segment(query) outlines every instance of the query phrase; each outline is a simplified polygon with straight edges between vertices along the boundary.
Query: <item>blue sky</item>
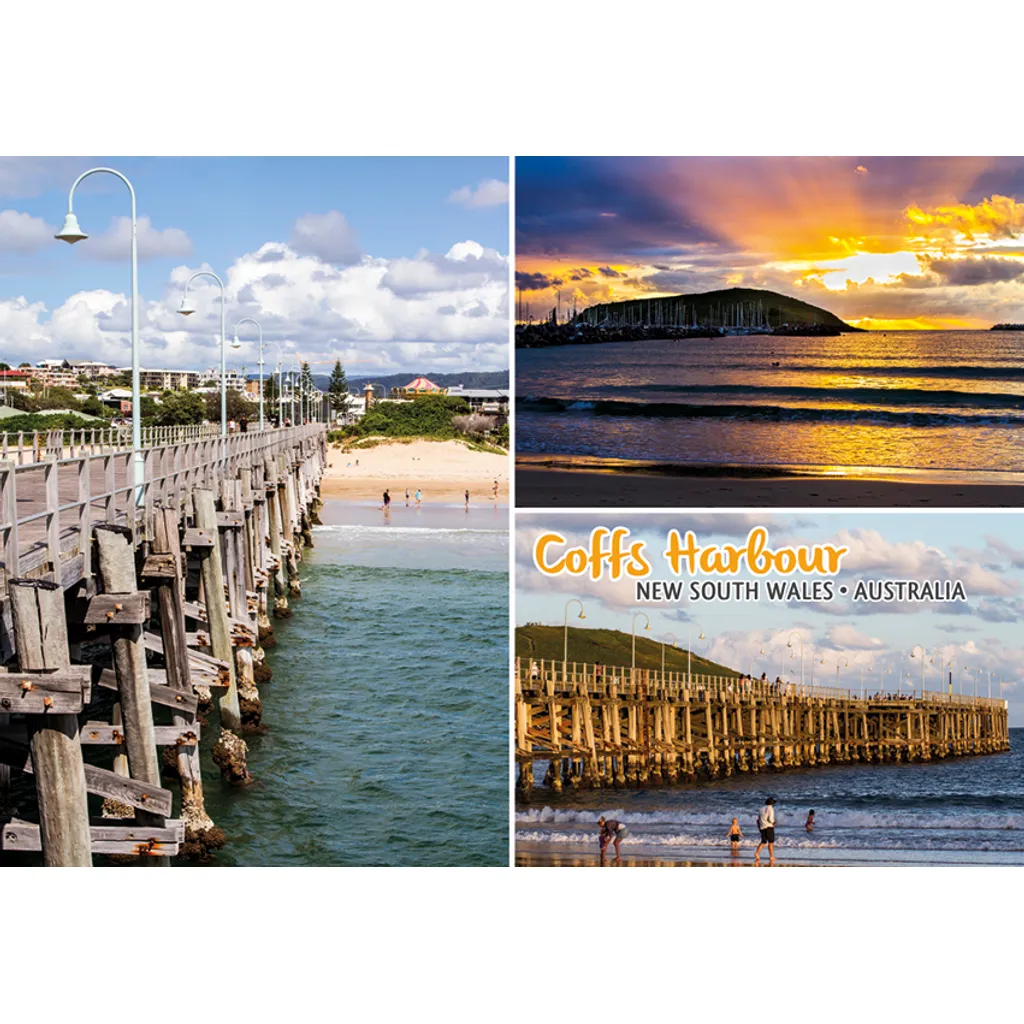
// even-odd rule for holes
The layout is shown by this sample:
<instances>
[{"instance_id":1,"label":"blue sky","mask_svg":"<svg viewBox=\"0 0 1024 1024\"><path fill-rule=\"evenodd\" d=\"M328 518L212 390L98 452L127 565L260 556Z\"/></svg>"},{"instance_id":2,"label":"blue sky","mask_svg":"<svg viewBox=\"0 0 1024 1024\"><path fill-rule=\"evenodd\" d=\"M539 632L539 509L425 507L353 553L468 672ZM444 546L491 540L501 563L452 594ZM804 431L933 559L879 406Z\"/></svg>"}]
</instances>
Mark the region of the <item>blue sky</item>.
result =
<instances>
[{"instance_id":1,"label":"blue sky","mask_svg":"<svg viewBox=\"0 0 1024 1024\"><path fill-rule=\"evenodd\" d=\"M131 179L138 197L143 366L215 362L216 303L200 303L198 316L180 322L163 314L176 308L186 271L209 267L228 280L229 320L249 315L261 320L265 334L304 356L347 356L361 370L506 368L508 216L505 158L0 158L0 344L5 360L69 354L127 363L128 238L108 235L129 209L126 188L109 174L89 177L76 192L75 211L90 239L71 247L51 239L66 210L68 188L80 171L100 164L117 168Z\"/></svg>"},{"instance_id":2,"label":"blue sky","mask_svg":"<svg viewBox=\"0 0 1024 1024\"><path fill-rule=\"evenodd\" d=\"M926 682L932 690L939 685L939 665L953 660L954 688L959 687L961 669L982 672L981 693L988 694L988 671L992 669L996 696L1001 673L1013 725L1024 725L1024 687L1021 679L1024 651L1019 624L1024 615L1024 552L1016 516L974 512L962 514L755 513L709 513L590 515L519 514L516 543L516 624L534 621L561 625L567 599L579 596L587 606L585 624L571 617L571 624L630 631L633 613L643 610L651 617L650 637L661 640L671 631L684 649L689 629L708 638L692 649L739 670L779 675L780 665L799 674L799 665L785 646L792 630L799 630L805 642L805 673L814 649L816 670L834 681L838 660L843 685L859 685L862 669L867 680L885 674L887 688L896 689L899 673L910 673L919 687L921 659L909 657L914 644L927 647ZM655 556L652 579L674 579L660 555L668 529L694 530L701 544L741 543L754 525L766 526L774 546L838 541L852 550L844 559L840 581L898 579L963 580L968 599L966 604L871 605L846 602L774 604L764 599L757 603L637 604L632 583L543 576L532 564L533 543L538 533L552 528L580 544L595 526L628 526L636 538L647 540L647 554ZM963 675L965 693L974 689L973 675ZM738 579L754 578L741 572Z\"/></svg>"}]
</instances>

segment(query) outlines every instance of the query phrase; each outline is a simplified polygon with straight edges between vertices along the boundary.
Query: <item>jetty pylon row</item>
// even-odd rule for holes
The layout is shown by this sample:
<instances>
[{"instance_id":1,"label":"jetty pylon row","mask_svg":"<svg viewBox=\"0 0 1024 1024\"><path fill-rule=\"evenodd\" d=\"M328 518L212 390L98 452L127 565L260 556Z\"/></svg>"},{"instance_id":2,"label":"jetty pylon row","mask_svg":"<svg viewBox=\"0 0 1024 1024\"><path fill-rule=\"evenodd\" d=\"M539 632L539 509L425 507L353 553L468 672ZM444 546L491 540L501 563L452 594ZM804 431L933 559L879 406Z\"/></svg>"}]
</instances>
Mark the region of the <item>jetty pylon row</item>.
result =
<instances>
[{"instance_id":1,"label":"jetty pylon row","mask_svg":"<svg viewBox=\"0 0 1024 1024\"><path fill-rule=\"evenodd\" d=\"M226 839L205 808L200 740L203 729L217 729L211 758L225 780L239 785L251 781L244 736L265 728L259 686L271 680L264 650L275 643L272 619L287 617L301 592L299 565L320 511L319 485L326 463L326 430L320 424L224 436L164 441L137 454L118 445L61 446L47 458L24 464L0 461L0 543L0 851L40 852L46 866L90 866L96 853L167 865L173 856L206 861ZM136 457L144 463L143 484L136 484ZM173 781L179 785L177 814L174 807Z\"/></svg>"},{"instance_id":2,"label":"jetty pylon row","mask_svg":"<svg viewBox=\"0 0 1024 1024\"><path fill-rule=\"evenodd\" d=\"M527 803L535 790L535 762L548 762L543 782L553 794L577 788L620 788L678 784L727 777L737 773L773 772L839 763L893 763L998 753L1009 750L1008 712L1005 700L952 694L949 687L908 696L888 694L858 695L857 690L643 669L517 659L515 674L517 796Z\"/></svg>"}]
</instances>

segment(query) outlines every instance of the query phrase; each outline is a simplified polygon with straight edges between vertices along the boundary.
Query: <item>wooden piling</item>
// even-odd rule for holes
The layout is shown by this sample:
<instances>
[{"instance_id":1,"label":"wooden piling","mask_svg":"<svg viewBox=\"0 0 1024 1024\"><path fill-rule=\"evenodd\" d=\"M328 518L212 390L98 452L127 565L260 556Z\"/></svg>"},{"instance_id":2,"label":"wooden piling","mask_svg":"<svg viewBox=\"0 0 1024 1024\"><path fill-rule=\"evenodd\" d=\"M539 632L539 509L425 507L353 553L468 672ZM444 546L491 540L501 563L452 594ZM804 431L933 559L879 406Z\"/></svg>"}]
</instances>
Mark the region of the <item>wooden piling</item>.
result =
<instances>
[{"instance_id":1,"label":"wooden piling","mask_svg":"<svg viewBox=\"0 0 1024 1024\"><path fill-rule=\"evenodd\" d=\"M77 714L45 713L29 716L29 743L39 811L43 861L46 866L92 866L86 783ZM70 667L70 662L62 587L58 584L24 579L9 579L8 585L19 664L22 672L54 673Z\"/></svg>"}]
</instances>

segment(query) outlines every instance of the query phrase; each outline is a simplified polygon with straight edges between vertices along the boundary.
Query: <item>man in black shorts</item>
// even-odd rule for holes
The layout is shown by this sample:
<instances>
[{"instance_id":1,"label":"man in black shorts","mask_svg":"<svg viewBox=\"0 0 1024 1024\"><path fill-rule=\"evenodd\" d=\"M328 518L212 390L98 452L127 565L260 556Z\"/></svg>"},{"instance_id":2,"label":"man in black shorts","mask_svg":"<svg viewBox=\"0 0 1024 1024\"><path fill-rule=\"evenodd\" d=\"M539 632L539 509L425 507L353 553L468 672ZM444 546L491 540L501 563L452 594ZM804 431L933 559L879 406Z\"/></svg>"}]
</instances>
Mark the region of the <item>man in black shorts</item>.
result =
<instances>
[{"instance_id":1,"label":"man in black shorts","mask_svg":"<svg viewBox=\"0 0 1024 1024\"><path fill-rule=\"evenodd\" d=\"M771 864L775 862L774 850L776 821L774 808L775 800L774 796L769 796L757 816L757 824L760 834L760 841L755 852L755 864L760 864L760 853L764 846L768 846Z\"/></svg>"}]
</instances>

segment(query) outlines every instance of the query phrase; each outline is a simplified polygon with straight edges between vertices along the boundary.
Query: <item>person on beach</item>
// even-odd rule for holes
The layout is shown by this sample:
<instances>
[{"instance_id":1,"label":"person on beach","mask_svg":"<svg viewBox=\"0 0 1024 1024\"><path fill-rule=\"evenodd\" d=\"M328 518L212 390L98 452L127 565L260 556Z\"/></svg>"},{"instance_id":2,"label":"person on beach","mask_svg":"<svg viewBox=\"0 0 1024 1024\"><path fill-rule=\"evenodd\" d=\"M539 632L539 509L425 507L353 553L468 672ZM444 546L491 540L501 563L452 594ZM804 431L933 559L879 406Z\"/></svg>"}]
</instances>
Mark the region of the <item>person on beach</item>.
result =
<instances>
[{"instance_id":1,"label":"person on beach","mask_svg":"<svg viewBox=\"0 0 1024 1024\"><path fill-rule=\"evenodd\" d=\"M406 507L409 507L410 499L410 492L407 486L405 490L405 501Z\"/></svg>"},{"instance_id":2,"label":"person on beach","mask_svg":"<svg viewBox=\"0 0 1024 1024\"><path fill-rule=\"evenodd\" d=\"M740 840L744 837L739 825L737 818L733 818L731 827L728 833L728 837L730 841L731 855L735 857L739 855L739 846Z\"/></svg>"},{"instance_id":3,"label":"person on beach","mask_svg":"<svg viewBox=\"0 0 1024 1024\"><path fill-rule=\"evenodd\" d=\"M774 796L769 796L757 816L757 824L760 835L760 841L755 851L754 863L759 866L761 851L766 844L769 850L770 864L775 862L774 850L776 821L774 808L775 800Z\"/></svg>"},{"instance_id":4,"label":"person on beach","mask_svg":"<svg viewBox=\"0 0 1024 1024\"><path fill-rule=\"evenodd\" d=\"M468 512L468 508L469 510L470 493L467 488L465 492L465 507Z\"/></svg>"},{"instance_id":5,"label":"person on beach","mask_svg":"<svg viewBox=\"0 0 1024 1024\"><path fill-rule=\"evenodd\" d=\"M415 500L416 506L418 509L421 505L421 491L418 487L415 492Z\"/></svg>"},{"instance_id":6,"label":"person on beach","mask_svg":"<svg viewBox=\"0 0 1024 1024\"><path fill-rule=\"evenodd\" d=\"M602 815L597 823L602 827L599 837L600 851L600 862L603 867L605 862L607 847L610 843L614 844L617 865L621 865L620 843L628 833L627 827L622 823L614 819L607 819Z\"/></svg>"},{"instance_id":7,"label":"person on beach","mask_svg":"<svg viewBox=\"0 0 1024 1024\"><path fill-rule=\"evenodd\" d=\"M812 808L808 814L805 824L805 830L809 833L814 832L815 812Z\"/></svg>"},{"instance_id":8,"label":"person on beach","mask_svg":"<svg viewBox=\"0 0 1024 1024\"><path fill-rule=\"evenodd\" d=\"M391 498L390 496L389 489L385 489L383 496L383 501L381 507L386 513L390 511Z\"/></svg>"},{"instance_id":9,"label":"person on beach","mask_svg":"<svg viewBox=\"0 0 1024 1024\"><path fill-rule=\"evenodd\" d=\"M496 503L498 499L499 486L498 480L495 478L493 482L493 499Z\"/></svg>"}]
</instances>

